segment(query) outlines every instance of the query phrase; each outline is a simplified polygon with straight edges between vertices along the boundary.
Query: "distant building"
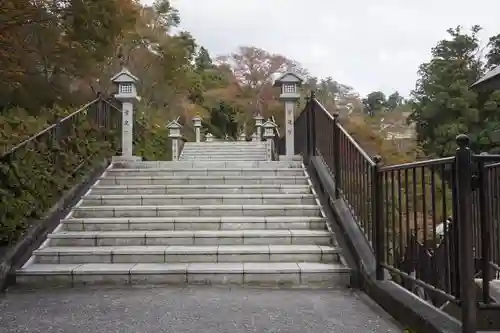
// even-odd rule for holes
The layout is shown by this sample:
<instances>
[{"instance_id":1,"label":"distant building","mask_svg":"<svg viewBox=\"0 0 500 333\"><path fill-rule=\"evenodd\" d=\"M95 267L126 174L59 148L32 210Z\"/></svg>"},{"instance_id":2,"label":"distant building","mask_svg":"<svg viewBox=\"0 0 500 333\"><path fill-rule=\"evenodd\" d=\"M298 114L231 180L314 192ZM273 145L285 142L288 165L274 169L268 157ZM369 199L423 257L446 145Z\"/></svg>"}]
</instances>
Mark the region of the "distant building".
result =
<instances>
[{"instance_id":1,"label":"distant building","mask_svg":"<svg viewBox=\"0 0 500 333\"><path fill-rule=\"evenodd\" d=\"M482 77L470 86L473 90L479 91L492 90L500 90L500 65L494 68L488 72Z\"/></svg>"}]
</instances>

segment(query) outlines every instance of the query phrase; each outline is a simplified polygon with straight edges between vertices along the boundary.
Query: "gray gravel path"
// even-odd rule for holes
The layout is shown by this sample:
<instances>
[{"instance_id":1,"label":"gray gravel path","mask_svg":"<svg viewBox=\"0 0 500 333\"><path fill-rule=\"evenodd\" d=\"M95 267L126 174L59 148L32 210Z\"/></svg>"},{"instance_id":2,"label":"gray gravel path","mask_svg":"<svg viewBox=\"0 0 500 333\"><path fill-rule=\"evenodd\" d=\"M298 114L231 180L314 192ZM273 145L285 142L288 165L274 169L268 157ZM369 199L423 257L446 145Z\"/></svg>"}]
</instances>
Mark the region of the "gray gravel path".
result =
<instances>
[{"instance_id":1,"label":"gray gravel path","mask_svg":"<svg viewBox=\"0 0 500 333\"><path fill-rule=\"evenodd\" d=\"M184 287L141 287L118 289L96 288L47 290L37 291L11 291L0 297L0 332L37 332L50 333L54 332L131 333L158 333L162 332L181 333L187 332L206 333L238 333L242 332L273 333L309 333L330 332L341 333L402 332L389 316L364 295L345 290L264 289L245 287L188 286Z\"/></svg>"}]
</instances>

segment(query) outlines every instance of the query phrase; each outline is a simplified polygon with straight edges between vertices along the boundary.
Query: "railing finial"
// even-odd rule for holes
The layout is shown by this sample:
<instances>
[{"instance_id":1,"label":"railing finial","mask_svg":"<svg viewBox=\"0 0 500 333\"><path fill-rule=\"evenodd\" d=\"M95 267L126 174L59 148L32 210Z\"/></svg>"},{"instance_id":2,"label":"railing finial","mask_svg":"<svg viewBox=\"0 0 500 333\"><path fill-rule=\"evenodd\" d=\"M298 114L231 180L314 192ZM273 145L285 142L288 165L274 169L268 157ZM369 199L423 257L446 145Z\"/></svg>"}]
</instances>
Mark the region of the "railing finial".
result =
<instances>
[{"instance_id":1,"label":"railing finial","mask_svg":"<svg viewBox=\"0 0 500 333\"><path fill-rule=\"evenodd\" d=\"M469 147L470 143L470 139L467 135L463 134L460 134L456 136L456 142L459 148L464 148Z\"/></svg>"},{"instance_id":2,"label":"railing finial","mask_svg":"<svg viewBox=\"0 0 500 333\"><path fill-rule=\"evenodd\" d=\"M310 97L311 99L315 99L316 97L316 92L314 89L310 91Z\"/></svg>"},{"instance_id":3,"label":"railing finial","mask_svg":"<svg viewBox=\"0 0 500 333\"><path fill-rule=\"evenodd\" d=\"M379 155L375 155L373 158L373 160L375 163L376 164L380 164L382 161L382 157Z\"/></svg>"},{"instance_id":4,"label":"railing finial","mask_svg":"<svg viewBox=\"0 0 500 333\"><path fill-rule=\"evenodd\" d=\"M335 112L331 115L335 118L333 119L337 119L340 115L339 112Z\"/></svg>"}]
</instances>

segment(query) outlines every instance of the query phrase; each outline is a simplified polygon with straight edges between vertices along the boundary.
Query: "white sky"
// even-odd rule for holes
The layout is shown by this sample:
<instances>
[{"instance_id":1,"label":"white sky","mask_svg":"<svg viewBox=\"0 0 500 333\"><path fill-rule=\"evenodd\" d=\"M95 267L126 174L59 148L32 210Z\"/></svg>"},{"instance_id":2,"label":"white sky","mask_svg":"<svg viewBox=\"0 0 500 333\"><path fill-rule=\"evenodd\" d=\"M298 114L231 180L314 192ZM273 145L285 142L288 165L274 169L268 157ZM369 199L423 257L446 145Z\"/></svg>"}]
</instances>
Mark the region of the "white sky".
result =
<instances>
[{"instance_id":1,"label":"white sky","mask_svg":"<svg viewBox=\"0 0 500 333\"><path fill-rule=\"evenodd\" d=\"M353 86L362 96L374 90L381 90L388 94L397 89L405 96L414 87L418 65L429 58L431 49L438 40L446 37L446 29L460 25L468 28L474 24L480 24L484 29L483 34L485 42L488 36L500 33L500 0L306 0L170 0L180 12L182 29L190 31L200 44L204 46L214 55L227 54L241 45L254 46L278 53L298 61L314 75L320 77L330 76L339 82ZM140 0L150 4L154 0Z\"/></svg>"}]
</instances>

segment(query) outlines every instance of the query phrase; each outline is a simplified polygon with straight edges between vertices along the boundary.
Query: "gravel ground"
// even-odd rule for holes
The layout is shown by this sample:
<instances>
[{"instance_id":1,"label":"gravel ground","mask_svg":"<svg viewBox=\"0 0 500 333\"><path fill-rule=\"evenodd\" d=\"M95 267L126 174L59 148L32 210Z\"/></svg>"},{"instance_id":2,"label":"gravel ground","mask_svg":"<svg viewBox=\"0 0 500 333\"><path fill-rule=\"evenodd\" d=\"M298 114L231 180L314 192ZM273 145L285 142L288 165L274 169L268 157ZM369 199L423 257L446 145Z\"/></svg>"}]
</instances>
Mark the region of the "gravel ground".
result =
<instances>
[{"instance_id":1,"label":"gravel ground","mask_svg":"<svg viewBox=\"0 0 500 333\"><path fill-rule=\"evenodd\" d=\"M382 310L363 294L346 290L265 289L242 287L188 286L184 287L130 287L122 289L94 288L39 290L35 291L17 290L7 292L4 296L0 296L0 332L37 332L50 333L54 332L131 333L158 333L162 332L181 333L187 332L206 333L241 333L245 332L270 333L309 333L330 332L341 333L402 332L401 328Z\"/></svg>"}]
</instances>

